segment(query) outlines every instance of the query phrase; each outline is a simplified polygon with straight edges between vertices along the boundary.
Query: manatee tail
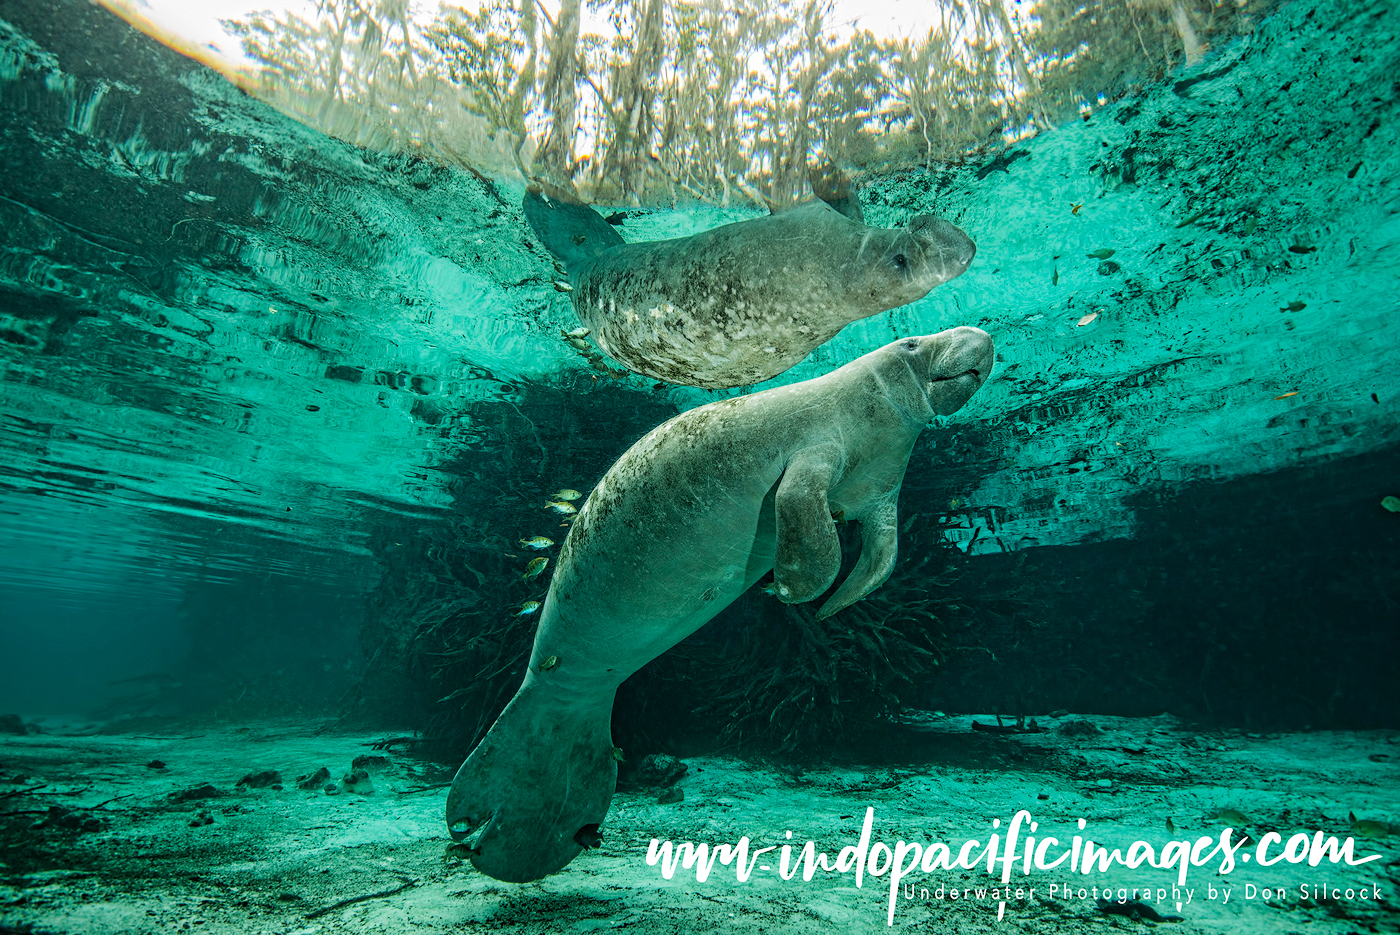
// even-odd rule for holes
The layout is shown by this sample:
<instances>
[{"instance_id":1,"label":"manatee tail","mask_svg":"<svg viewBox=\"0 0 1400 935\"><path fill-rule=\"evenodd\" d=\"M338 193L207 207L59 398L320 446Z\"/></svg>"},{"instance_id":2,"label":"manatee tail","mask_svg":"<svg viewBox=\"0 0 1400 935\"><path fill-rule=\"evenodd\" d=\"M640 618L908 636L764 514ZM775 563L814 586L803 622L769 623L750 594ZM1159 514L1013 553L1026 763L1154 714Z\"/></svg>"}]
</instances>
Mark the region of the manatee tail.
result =
<instances>
[{"instance_id":1,"label":"manatee tail","mask_svg":"<svg viewBox=\"0 0 1400 935\"><path fill-rule=\"evenodd\" d=\"M600 846L600 830L616 786L617 765L610 735L611 696L599 704L576 707L561 705L557 700L540 697L527 681L457 772L448 797L446 815L450 836L466 846L472 865L484 874L506 882L530 882L560 870L584 849Z\"/></svg>"},{"instance_id":2,"label":"manatee tail","mask_svg":"<svg viewBox=\"0 0 1400 935\"><path fill-rule=\"evenodd\" d=\"M856 186L847 174L828 158L819 165L809 166L809 180L815 196L829 205L840 213L859 223L864 223L863 215Z\"/></svg>"},{"instance_id":3,"label":"manatee tail","mask_svg":"<svg viewBox=\"0 0 1400 935\"><path fill-rule=\"evenodd\" d=\"M626 242L605 219L591 208L573 199L557 189L546 190L538 184L532 184L527 190L523 203L526 219L545 247L562 262L572 276L582 264L605 251Z\"/></svg>"}]
</instances>

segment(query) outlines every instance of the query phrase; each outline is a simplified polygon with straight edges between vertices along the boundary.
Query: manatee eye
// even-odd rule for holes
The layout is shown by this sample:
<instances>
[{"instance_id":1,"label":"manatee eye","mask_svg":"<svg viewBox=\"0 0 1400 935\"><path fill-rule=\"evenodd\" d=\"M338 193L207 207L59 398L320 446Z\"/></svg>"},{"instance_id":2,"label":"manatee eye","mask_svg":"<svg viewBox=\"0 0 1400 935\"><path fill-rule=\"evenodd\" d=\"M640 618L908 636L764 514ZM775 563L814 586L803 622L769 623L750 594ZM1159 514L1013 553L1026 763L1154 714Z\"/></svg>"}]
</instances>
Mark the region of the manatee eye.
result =
<instances>
[{"instance_id":1,"label":"manatee eye","mask_svg":"<svg viewBox=\"0 0 1400 935\"><path fill-rule=\"evenodd\" d=\"M903 344L904 349L911 351L916 350L918 346L918 341L914 339L907 339Z\"/></svg>"},{"instance_id":2,"label":"manatee eye","mask_svg":"<svg viewBox=\"0 0 1400 935\"><path fill-rule=\"evenodd\" d=\"M902 270L907 267L907 257L902 253L894 255L893 262L896 268Z\"/></svg>"}]
</instances>

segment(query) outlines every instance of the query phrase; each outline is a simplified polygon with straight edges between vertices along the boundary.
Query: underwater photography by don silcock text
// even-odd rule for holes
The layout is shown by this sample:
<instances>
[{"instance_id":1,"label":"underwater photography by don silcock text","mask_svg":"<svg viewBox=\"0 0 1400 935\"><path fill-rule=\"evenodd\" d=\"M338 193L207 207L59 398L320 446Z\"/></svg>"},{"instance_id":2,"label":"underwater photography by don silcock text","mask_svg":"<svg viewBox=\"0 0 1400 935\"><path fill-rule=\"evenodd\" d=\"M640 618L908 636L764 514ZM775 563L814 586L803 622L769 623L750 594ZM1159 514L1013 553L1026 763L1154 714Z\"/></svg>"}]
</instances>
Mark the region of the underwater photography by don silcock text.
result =
<instances>
[{"instance_id":1,"label":"underwater photography by don silcock text","mask_svg":"<svg viewBox=\"0 0 1400 935\"><path fill-rule=\"evenodd\" d=\"M1071 935L1159 928L1203 935L1378 935L1400 931L1400 5L1380 0L0 0L0 935L404 935L408 933L842 935L891 931Z\"/></svg>"}]
</instances>

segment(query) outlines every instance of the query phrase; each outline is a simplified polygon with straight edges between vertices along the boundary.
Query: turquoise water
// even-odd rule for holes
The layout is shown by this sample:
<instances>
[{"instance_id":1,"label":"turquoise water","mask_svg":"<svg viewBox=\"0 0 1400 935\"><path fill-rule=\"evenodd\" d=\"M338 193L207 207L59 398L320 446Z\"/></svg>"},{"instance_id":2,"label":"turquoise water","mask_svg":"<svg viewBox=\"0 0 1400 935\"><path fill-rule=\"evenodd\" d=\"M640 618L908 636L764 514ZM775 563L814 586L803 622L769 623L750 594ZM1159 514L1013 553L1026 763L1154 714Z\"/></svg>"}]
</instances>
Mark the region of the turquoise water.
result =
<instances>
[{"instance_id":1,"label":"turquoise water","mask_svg":"<svg viewBox=\"0 0 1400 935\"><path fill-rule=\"evenodd\" d=\"M146 726L176 719L294 717L423 732L443 761L459 762L518 684L535 617L513 615L544 596L552 571L526 580L524 538L568 533L543 503L563 487L587 494L627 447L668 418L708 402L815 378L898 338L972 324L996 340L995 373L968 405L925 430L912 453L900 500L900 565L869 604L908 641L882 654L839 649L821 663L795 633L816 623L755 589L620 690L613 739L637 752L740 751L811 759L888 753L885 728L905 710L1026 717L1057 711L1135 718L1170 713L1195 724L1249 731L1400 728L1400 515L1381 503L1400 494L1400 20L1389 3L1296 0L1195 62L995 153L861 172L860 199L866 224L897 228L921 212L951 219L978 245L969 271L911 304L853 323L790 370L760 386L711 391L630 375L565 340L578 323L553 261L522 218L524 181L334 139L300 123L85 2L49 7L17 0L0 5L0 601L0 713ZM763 214L757 207L684 203L598 205L628 242L682 236ZM777 657L791 684L835 686L775 732L755 718L786 697L724 695Z\"/></svg>"}]
</instances>

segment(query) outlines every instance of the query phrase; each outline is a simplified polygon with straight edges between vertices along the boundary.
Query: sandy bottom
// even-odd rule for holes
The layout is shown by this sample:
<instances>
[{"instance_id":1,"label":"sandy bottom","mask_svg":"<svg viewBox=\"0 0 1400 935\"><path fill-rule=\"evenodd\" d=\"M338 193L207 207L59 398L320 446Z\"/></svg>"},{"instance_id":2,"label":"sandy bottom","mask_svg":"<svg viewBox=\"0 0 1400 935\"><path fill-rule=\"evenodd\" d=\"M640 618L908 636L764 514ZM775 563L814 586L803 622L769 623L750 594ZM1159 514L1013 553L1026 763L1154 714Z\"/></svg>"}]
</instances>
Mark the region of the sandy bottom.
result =
<instances>
[{"instance_id":1,"label":"sandy bottom","mask_svg":"<svg viewBox=\"0 0 1400 935\"><path fill-rule=\"evenodd\" d=\"M1176 932L1317 933L1400 932L1400 828L1400 735L1392 732L1255 735L1184 732L1172 720L1091 718L1101 731L1079 738L1060 732L1070 718L1042 719L1053 730L1003 736L970 729L973 718L932 718L907 733L910 753L901 766L794 769L712 757L690 759L680 804L658 804L656 790L618 794L605 827L603 844L544 882L506 885L477 874L447 839L442 817L450 771L393 749L384 763L369 763L372 791L300 790L294 780L323 766L338 781L381 735L317 735L311 725L282 722L156 734L45 734L0 738L0 933L224 933L575 932L621 929L643 932L876 932L889 930L890 877L818 872L811 881L779 878L779 849L755 856L757 848L791 843L796 856L809 838L831 856L860 839L868 807L876 870L888 859L875 842L948 843L955 859L965 840L979 840L974 856L1023 809L1066 847L1075 833L1112 847L1218 837L1227 825L1241 825L1254 840L1277 830L1285 845L1297 831L1355 838L1355 857L1380 856L1357 866L1243 860L1223 875L1219 855L1192 869L1176 894L1176 870L1117 866L1105 873L1014 869L1009 894L984 869L914 869L896 888L894 927L942 932L1077 932L1167 924ZM651 840L734 845L747 834L754 870L742 883L733 864L715 863L706 881L681 866L669 880L646 859ZM241 776L276 769L285 780L281 789L237 786ZM1110 903L1125 914L1105 912L1095 899L1105 886L1146 908ZM206 784L220 795L180 801L170 796Z\"/></svg>"}]
</instances>

